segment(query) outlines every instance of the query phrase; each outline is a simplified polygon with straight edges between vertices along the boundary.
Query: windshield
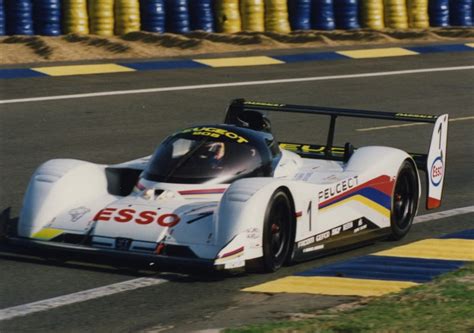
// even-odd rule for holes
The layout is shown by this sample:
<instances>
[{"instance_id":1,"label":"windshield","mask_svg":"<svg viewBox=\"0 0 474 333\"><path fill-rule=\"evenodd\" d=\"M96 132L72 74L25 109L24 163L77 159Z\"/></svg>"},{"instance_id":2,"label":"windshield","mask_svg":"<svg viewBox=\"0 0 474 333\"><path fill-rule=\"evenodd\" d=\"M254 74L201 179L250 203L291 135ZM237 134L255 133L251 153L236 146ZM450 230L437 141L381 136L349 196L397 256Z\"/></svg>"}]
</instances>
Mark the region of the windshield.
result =
<instances>
[{"instance_id":1,"label":"windshield","mask_svg":"<svg viewBox=\"0 0 474 333\"><path fill-rule=\"evenodd\" d=\"M239 178L248 177L268 176L269 171L262 157L262 153L257 146L253 145L246 139L233 132L220 128L205 128L212 131L199 131L199 127L173 135L163 142L155 152L145 171L144 175L147 180L176 183L227 183ZM221 134L217 136L216 131Z\"/></svg>"}]
</instances>

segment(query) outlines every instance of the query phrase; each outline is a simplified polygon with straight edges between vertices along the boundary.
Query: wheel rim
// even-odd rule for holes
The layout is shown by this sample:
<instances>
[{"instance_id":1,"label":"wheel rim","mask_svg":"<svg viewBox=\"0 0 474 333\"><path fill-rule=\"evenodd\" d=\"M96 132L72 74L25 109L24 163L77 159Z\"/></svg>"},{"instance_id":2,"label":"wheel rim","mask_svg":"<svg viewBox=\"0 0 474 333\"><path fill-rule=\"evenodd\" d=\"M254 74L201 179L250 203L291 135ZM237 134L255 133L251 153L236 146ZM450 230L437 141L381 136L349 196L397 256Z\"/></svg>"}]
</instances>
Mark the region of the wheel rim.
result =
<instances>
[{"instance_id":1,"label":"wheel rim","mask_svg":"<svg viewBox=\"0 0 474 333\"><path fill-rule=\"evenodd\" d=\"M273 256L277 260L281 258L284 254L287 241L288 234L287 230L289 213L287 211L284 204L279 204L276 208L274 213L271 228L271 248Z\"/></svg>"},{"instance_id":2,"label":"wheel rim","mask_svg":"<svg viewBox=\"0 0 474 333\"><path fill-rule=\"evenodd\" d=\"M403 229L409 225L412 213L413 207L413 190L414 192L413 184L410 180L409 174L405 172L400 175L395 188L394 195L394 211L395 221L398 226Z\"/></svg>"}]
</instances>

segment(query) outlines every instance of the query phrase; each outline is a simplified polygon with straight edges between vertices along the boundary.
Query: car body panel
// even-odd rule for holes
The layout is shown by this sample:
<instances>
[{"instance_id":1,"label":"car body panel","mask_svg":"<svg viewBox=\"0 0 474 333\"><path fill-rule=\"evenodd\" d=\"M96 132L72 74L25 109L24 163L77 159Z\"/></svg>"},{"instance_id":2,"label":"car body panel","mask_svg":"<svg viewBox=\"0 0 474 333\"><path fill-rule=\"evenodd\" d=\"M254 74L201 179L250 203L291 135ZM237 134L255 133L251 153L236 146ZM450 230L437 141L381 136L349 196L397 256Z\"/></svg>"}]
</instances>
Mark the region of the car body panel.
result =
<instances>
[{"instance_id":1,"label":"car body panel","mask_svg":"<svg viewBox=\"0 0 474 333\"><path fill-rule=\"evenodd\" d=\"M193 184L150 180L143 176L155 157L149 156L110 166L69 159L51 160L40 166L33 175L26 192L18 226L17 239L60 248L142 256L157 262L199 262L226 269L244 267L251 260L262 258L265 214L269 203L275 191L286 191L291 201L294 219L291 260L297 261L315 257L329 250L388 235L390 231L394 189L400 167L407 161L413 165L420 189L421 183L417 169L423 164L418 157L396 148L377 146L360 147L348 153L347 147L314 148L309 145L281 143L279 150L273 147L269 155L273 156L272 175L239 177L227 183L211 181ZM429 196L440 202L444 168L438 169L439 155L445 159L447 122L447 116L436 122L437 126L446 128L433 135L429 154L420 156L437 167L435 174L428 170L430 180L437 183L436 188L429 186ZM197 127L174 133L189 133L212 137L226 134L243 145L245 140L262 140L261 145L270 145L271 135L251 129L242 130L232 125L214 125L214 127Z\"/></svg>"}]
</instances>

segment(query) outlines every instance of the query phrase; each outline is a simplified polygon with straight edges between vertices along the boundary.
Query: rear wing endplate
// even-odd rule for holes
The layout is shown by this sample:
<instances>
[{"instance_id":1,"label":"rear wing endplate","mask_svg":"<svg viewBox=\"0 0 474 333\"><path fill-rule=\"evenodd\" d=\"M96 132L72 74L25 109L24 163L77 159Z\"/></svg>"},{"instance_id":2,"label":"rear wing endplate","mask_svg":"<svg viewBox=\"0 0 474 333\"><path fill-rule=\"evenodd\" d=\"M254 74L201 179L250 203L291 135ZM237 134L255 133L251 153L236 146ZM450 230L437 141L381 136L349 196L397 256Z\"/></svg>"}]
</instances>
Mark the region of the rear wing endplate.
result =
<instances>
[{"instance_id":1,"label":"rear wing endplate","mask_svg":"<svg viewBox=\"0 0 474 333\"><path fill-rule=\"evenodd\" d=\"M429 123L434 124L430 145L428 153L411 153L418 169L425 171L427 180L427 193L426 208L431 209L439 207L441 202L445 171L446 161L447 134L448 126L448 114L439 115L421 114L396 112L387 112L312 106L306 106L286 104L251 101L247 101L243 99L236 99L231 102L226 114L225 123L246 127L253 127L245 120L250 118L243 115L260 112L277 112L298 113L320 115L325 115L330 117L330 124L326 143L324 147L324 157L331 159L338 156L333 155L334 151L337 151L337 147L333 147L336 119L339 117L351 117L423 123Z\"/></svg>"},{"instance_id":2,"label":"rear wing endplate","mask_svg":"<svg viewBox=\"0 0 474 333\"><path fill-rule=\"evenodd\" d=\"M448 114L444 114L437 117L433 130L429 150L426 162L427 188L427 196L426 209L432 209L440 207L444 182L446 163L447 136L448 128Z\"/></svg>"}]
</instances>

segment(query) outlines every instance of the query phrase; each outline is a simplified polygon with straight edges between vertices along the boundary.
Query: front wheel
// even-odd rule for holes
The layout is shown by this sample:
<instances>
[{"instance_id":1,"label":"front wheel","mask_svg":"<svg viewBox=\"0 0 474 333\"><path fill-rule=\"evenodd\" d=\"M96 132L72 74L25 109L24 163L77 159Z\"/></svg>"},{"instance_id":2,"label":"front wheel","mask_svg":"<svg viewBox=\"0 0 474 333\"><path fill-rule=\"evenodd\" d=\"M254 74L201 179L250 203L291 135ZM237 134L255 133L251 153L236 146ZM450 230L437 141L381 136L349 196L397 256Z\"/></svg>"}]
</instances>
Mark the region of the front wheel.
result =
<instances>
[{"instance_id":1,"label":"front wheel","mask_svg":"<svg viewBox=\"0 0 474 333\"><path fill-rule=\"evenodd\" d=\"M391 215L391 239L396 240L402 239L408 232L411 227L418 207L419 189L419 185L416 171L414 168L413 164L408 161L404 161L400 168L397 176L392 200Z\"/></svg>"},{"instance_id":2,"label":"front wheel","mask_svg":"<svg viewBox=\"0 0 474 333\"><path fill-rule=\"evenodd\" d=\"M291 224L294 217L292 206L287 193L282 190L277 190L272 196L270 200L266 211L264 224L263 237L263 263L262 267L265 272L273 272L279 269L287 259L291 248L292 234Z\"/></svg>"}]
</instances>

